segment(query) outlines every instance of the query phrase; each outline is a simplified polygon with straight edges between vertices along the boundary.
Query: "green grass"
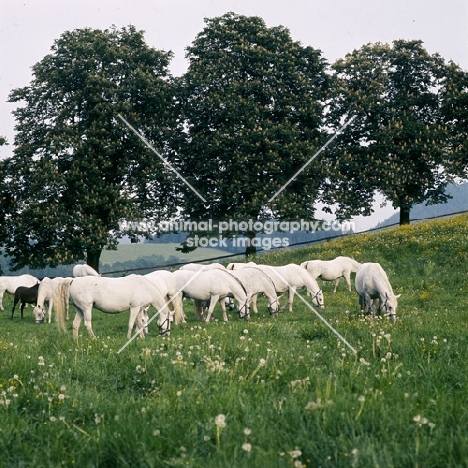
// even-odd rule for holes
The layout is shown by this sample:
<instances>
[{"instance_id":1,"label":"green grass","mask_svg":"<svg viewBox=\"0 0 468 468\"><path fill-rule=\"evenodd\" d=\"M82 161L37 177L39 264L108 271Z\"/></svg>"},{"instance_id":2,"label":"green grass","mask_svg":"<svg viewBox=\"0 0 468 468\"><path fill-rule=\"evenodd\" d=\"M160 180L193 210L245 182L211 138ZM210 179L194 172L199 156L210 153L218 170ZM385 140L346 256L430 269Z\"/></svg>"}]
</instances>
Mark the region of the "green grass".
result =
<instances>
[{"instance_id":1,"label":"green grass","mask_svg":"<svg viewBox=\"0 0 468 468\"><path fill-rule=\"evenodd\" d=\"M125 343L128 314L109 316L95 310L92 325L99 338L90 341L82 328L79 340L73 341L69 322L67 335L59 332L55 325L35 325L30 308L26 309L24 320L9 320L12 297L4 298L6 310L0 316L0 467L35 466L157 467L172 466L203 467L466 467L468 449L468 314L466 309L468 286L468 216L460 216L441 221L422 223L369 235L356 235L305 249L274 252L261 257L263 261L276 265L316 258L331 259L338 255L349 255L360 261L378 261L386 269L396 295L401 293L396 322L359 316L356 295L347 291L343 281L334 295L332 282L323 284L326 308L320 312L357 351L357 356L296 297L293 313L283 312L276 320L268 316L264 302L259 301L260 314L245 322L232 315L228 324L218 321L207 324L196 321L191 306L187 305L188 323L172 328L171 338L163 338L156 335L155 326L145 340L135 340L118 355L118 351ZM215 417L225 414L225 427L216 426Z\"/></svg>"}]
</instances>

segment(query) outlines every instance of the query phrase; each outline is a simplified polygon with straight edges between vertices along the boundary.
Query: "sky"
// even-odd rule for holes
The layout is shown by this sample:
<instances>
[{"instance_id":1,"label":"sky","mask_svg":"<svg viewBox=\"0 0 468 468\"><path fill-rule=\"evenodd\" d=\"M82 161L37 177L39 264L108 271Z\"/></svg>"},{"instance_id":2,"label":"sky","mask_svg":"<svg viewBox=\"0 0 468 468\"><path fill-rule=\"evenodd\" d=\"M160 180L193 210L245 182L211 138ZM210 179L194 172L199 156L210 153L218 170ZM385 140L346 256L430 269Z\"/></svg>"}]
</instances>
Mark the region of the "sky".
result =
<instances>
[{"instance_id":1,"label":"sky","mask_svg":"<svg viewBox=\"0 0 468 468\"><path fill-rule=\"evenodd\" d=\"M468 0L295 0L124 0L0 0L0 135L6 136L11 145L0 148L0 158L11 156L15 122L11 113L18 105L7 103L8 96L12 89L28 86L32 78L31 67L50 53L50 48L63 32L86 27L102 29L132 25L144 31L147 44L157 49L173 52L174 56L170 68L173 76L181 76L186 70L185 50L205 26L204 19L217 17L229 12L262 18L268 27L283 26L289 29L293 40L322 51L322 55L330 64L368 43L390 43L397 39L422 40L427 52L440 54L447 61L451 60L468 71ZM375 213L371 218L355 218L358 230L371 227L395 212L390 207L380 208L381 200L376 200Z\"/></svg>"}]
</instances>

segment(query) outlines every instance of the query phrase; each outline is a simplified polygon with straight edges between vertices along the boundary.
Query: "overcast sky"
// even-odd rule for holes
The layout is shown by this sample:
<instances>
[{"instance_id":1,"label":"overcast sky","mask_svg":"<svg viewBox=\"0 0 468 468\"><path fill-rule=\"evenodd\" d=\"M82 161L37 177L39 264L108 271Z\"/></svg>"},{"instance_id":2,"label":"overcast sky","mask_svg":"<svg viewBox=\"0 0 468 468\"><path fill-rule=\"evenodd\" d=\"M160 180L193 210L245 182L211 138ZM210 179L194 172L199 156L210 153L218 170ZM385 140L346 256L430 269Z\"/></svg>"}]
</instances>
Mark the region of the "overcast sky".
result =
<instances>
[{"instance_id":1,"label":"overcast sky","mask_svg":"<svg viewBox=\"0 0 468 468\"><path fill-rule=\"evenodd\" d=\"M321 50L325 59L331 63L365 44L378 42L389 43L397 39L421 39L429 53L439 53L445 60L452 60L468 71L468 0L265 0L26 0L0 0L0 135L6 136L11 144L14 137L14 120L11 113L15 106L6 102L8 95L12 89L28 85L31 80L31 67L49 53L53 42L65 31L87 27L105 29L113 25L120 27L131 25L144 31L147 44L155 48L175 53L170 70L178 77L186 71L185 49L205 27L204 19L223 15L228 12L263 18L268 27L282 25L289 29L294 40ZM0 158L11 154L12 144L8 147L0 147Z\"/></svg>"}]
</instances>

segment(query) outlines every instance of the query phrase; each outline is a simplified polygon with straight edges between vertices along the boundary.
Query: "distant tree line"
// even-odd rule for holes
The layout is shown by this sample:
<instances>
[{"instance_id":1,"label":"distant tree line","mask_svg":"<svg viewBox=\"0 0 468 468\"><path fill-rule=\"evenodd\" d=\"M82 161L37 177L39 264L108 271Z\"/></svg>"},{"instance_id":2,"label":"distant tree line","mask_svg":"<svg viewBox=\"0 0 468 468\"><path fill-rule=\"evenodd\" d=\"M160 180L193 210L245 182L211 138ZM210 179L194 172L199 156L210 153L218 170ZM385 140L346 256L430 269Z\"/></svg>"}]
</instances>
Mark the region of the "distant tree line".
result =
<instances>
[{"instance_id":1,"label":"distant tree line","mask_svg":"<svg viewBox=\"0 0 468 468\"><path fill-rule=\"evenodd\" d=\"M425 50L422 41L397 40L390 44L368 44L330 65L319 50L293 40L286 26L267 27L263 19L230 13L209 20L187 49L188 71L178 78L168 72L172 54L146 45L143 32L132 26L102 30L88 28L65 32L54 42L50 53L32 67L33 79L28 86L12 90L8 100L18 103L13 157L1 161L0 240L12 269L53 267L83 260L98 270L101 250L114 248L125 234L136 242L142 234L150 238L155 233L150 230L143 233L123 227L122 220L144 220L150 225L164 219L314 219L316 202L320 202L341 221L355 215L369 215L377 191L400 212L400 224L410 223L410 210L416 203L439 203L447 201L446 185L457 177L467 178L468 74L455 64ZM311 163L311 159L353 117L353 122ZM255 239L256 233L246 230L227 234ZM247 247L247 254L255 254L255 247Z\"/></svg>"}]
</instances>

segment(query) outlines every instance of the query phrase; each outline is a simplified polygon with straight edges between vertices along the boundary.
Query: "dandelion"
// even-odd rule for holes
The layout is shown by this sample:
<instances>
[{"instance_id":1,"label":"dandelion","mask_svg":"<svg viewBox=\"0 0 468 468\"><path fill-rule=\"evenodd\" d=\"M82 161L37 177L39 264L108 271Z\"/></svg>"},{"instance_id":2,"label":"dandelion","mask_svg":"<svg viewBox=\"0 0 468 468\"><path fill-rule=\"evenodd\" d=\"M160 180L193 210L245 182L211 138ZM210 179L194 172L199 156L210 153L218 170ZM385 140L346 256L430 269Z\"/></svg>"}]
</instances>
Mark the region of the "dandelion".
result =
<instances>
[{"instance_id":1,"label":"dandelion","mask_svg":"<svg viewBox=\"0 0 468 468\"><path fill-rule=\"evenodd\" d=\"M355 418L357 420L360 416L363 410L365 403L365 397L366 396L362 395L358 397L358 401L360 402L360 407L357 414Z\"/></svg>"},{"instance_id":2,"label":"dandelion","mask_svg":"<svg viewBox=\"0 0 468 468\"><path fill-rule=\"evenodd\" d=\"M215 423L217 427L224 428L226 425L225 416L224 414L220 414L215 417Z\"/></svg>"},{"instance_id":3,"label":"dandelion","mask_svg":"<svg viewBox=\"0 0 468 468\"><path fill-rule=\"evenodd\" d=\"M246 442L242 444L242 449L247 452L250 453L252 449L252 448L251 444Z\"/></svg>"},{"instance_id":4,"label":"dandelion","mask_svg":"<svg viewBox=\"0 0 468 468\"><path fill-rule=\"evenodd\" d=\"M249 436L251 433L251 429L249 428L245 428L244 431L243 431L246 436Z\"/></svg>"},{"instance_id":5,"label":"dandelion","mask_svg":"<svg viewBox=\"0 0 468 468\"><path fill-rule=\"evenodd\" d=\"M62 401L65 399L65 395L63 394L59 394L58 397L59 400Z\"/></svg>"},{"instance_id":6,"label":"dandelion","mask_svg":"<svg viewBox=\"0 0 468 468\"><path fill-rule=\"evenodd\" d=\"M216 443L219 450L220 446L220 439L221 429L225 427L226 426L225 415L223 414L219 414L215 417L216 431Z\"/></svg>"},{"instance_id":7,"label":"dandelion","mask_svg":"<svg viewBox=\"0 0 468 468\"><path fill-rule=\"evenodd\" d=\"M297 449L296 449L289 452L288 452L291 457L292 458L294 459L300 457L302 454L301 450Z\"/></svg>"}]
</instances>

